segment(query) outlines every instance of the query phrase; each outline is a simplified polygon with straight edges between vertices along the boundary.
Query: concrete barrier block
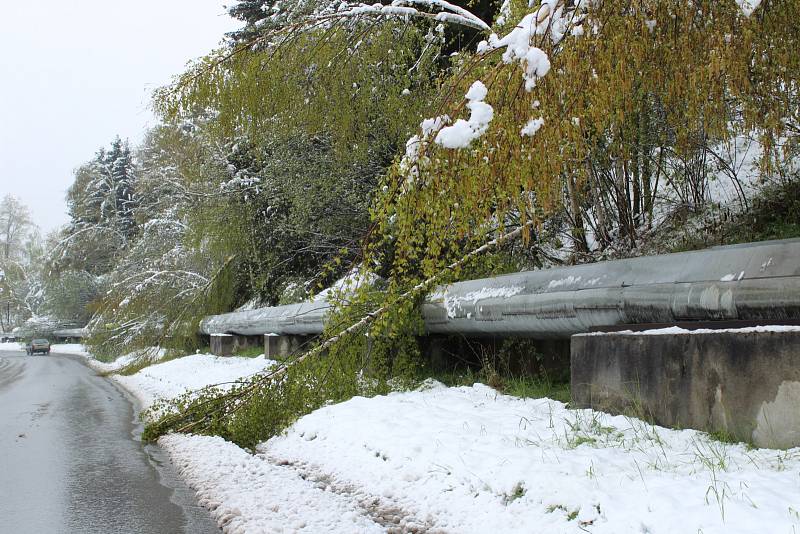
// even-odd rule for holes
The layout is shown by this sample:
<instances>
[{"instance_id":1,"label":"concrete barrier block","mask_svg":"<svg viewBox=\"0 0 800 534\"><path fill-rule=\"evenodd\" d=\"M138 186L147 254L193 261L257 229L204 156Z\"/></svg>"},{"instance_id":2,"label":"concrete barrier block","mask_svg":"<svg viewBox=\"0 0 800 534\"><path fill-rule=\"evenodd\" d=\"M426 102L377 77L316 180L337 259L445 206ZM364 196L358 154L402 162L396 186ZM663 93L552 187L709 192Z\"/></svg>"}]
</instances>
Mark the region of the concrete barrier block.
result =
<instances>
[{"instance_id":1,"label":"concrete barrier block","mask_svg":"<svg viewBox=\"0 0 800 534\"><path fill-rule=\"evenodd\" d=\"M292 337L294 336L285 336L269 334L264 336L264 344L265 356L267 359L280 360L284 359L292 353L293 342Z\"/></svg>"},{"instance_id":2,"label":"concrete barrier block","mask_svg":"<svg viewBox=\"0 0 800 534\"><path fill-rule=\"evenodd\" d=\"M217 356L231 356L236 351L236 336L228 334L212 334L210 337L210 347L211 353Z\"/></svg>"},{"instance_id":3,"label":"concrete barrier block","mask_svg":"<svg viewBox=\"0 0 800 534\"><path fill-rule=\"evenodd\" d=\"M691 331L672 329L631 333L585 334L573 336L571 342L571 383L573 403L579 407L590 407L606 411L632 413L666 426L725 433L733 438L762 447L785 448L800 446L800 327L757 327L737 330Z\"/></svg>"}]
</instances>

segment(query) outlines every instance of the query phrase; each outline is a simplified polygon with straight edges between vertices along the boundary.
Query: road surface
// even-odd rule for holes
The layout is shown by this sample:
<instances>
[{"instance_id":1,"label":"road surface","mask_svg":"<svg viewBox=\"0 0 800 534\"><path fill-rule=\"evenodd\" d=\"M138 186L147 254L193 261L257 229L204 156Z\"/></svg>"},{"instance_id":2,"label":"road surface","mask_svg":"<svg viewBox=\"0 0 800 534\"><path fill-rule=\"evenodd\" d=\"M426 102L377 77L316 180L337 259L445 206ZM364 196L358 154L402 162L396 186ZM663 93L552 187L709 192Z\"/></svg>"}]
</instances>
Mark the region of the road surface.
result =
<instances>
[{"instance_id":1,"label":"road surface","mask_svg":"<svg viewBox=\"0 0 800 534\"><path fill-rule=\"evenodd\" d=\"M140 444L132 405L123 392L109 380L98 376L75 357L59 354L28 356L21 352L0 352L0 533L30 534L93 533L158 534L186 533L197 534L219 532L206 512L197 506L192 493L177 477L159 448Z\"/></svg>"}]
</instances>

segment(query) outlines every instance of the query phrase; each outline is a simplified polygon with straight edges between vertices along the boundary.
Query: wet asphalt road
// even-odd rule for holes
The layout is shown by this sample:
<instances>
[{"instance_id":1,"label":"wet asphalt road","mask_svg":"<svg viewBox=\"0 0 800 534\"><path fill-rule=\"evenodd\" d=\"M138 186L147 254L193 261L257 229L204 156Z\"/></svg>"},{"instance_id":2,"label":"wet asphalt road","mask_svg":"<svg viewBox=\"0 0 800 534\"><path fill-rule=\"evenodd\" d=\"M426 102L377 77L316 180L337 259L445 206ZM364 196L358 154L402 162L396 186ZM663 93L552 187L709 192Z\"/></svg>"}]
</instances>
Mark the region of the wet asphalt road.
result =
<instances>
[{"instance_id":1,"label":"wet asphalt road","mask_svg":"<svg viewBox=\"0 0 800 534\"><path fill-rule=\"evenodd\" d=\"M192 492L177 478L160 448L142 445L137 436L141 430L135 422L133 406L122 391L71 356L52 354L48 356L26 356L24 352L0 352L0 534L125 533L137 534L206 533L219 532L206 512L196 505Z\"/></svg>"}]
</instances>

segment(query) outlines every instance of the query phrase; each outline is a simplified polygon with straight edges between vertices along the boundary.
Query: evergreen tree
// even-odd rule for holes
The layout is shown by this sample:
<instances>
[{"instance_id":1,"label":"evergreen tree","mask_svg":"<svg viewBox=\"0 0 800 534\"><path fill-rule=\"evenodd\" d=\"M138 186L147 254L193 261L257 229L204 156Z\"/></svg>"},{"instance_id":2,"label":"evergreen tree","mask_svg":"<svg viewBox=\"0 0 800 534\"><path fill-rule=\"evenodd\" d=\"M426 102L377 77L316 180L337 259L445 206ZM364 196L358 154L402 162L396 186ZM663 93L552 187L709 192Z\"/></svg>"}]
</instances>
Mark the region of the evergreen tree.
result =
<instances>
[{"instance_id":1,"label":"evergreen tree","mask_svg":"<svg viewBox=\"0 0 800 534\"><path fill-rule=\"evenodd\" d=\"M71 220L62 233L62 239L51 255L56 270L74 270L102 274L110 270L118 253L126 249L136 232L135 214L136 202L134 191L136 177L135 164L128 144L117 138L112 142L109 150L100 149L94 158L76 170L74 183L68 191L67 198L68 209Z\"/></svg>"},{"instance_id":2,"label":"evergreen tree","mask_svg":"<svg viewBox=\"0 0 800 534\"><path fill-rule=\"evenodd\" d=\"M134 189L135 179L133 158L128 143L123 143L118 137L112 142L111 149L105 155L106 174L108 175L112 190L109 195L113 203L113 212L110 217L115 218L120 231L128 242L133 236L136 229L134 214L136 206L134 195Z\"/></svg>"}]
</instances>

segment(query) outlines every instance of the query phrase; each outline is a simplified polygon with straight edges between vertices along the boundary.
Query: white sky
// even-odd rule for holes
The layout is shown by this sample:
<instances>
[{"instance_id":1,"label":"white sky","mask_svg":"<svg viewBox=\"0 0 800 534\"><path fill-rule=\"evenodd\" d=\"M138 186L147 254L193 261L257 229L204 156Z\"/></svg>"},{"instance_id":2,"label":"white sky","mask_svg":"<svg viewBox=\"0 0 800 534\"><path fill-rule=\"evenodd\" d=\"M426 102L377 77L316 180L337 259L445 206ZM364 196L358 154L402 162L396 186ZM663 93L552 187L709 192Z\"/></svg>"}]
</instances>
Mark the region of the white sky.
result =
<instances>
[{"instance_id":1,"label":"white sky","mask_svg":"<svg viewBox=\"0 0 800 534\"><path fill-rule=\"evenodd\" d=\"M138 0L130 3L117 0L0 0L0 198L11 193L31 208L34 220L45 233L68 221L64 197L76 167L93 157L98 148L108 145L116 134L136 145L141 139L145 127L155 122L148 106L152 90L169 82L173 75L180 73L188 60L204 55L219 43L225 32L236 28L238 23L226 15L222 0Z\"/></svg>"}]
</instances>

